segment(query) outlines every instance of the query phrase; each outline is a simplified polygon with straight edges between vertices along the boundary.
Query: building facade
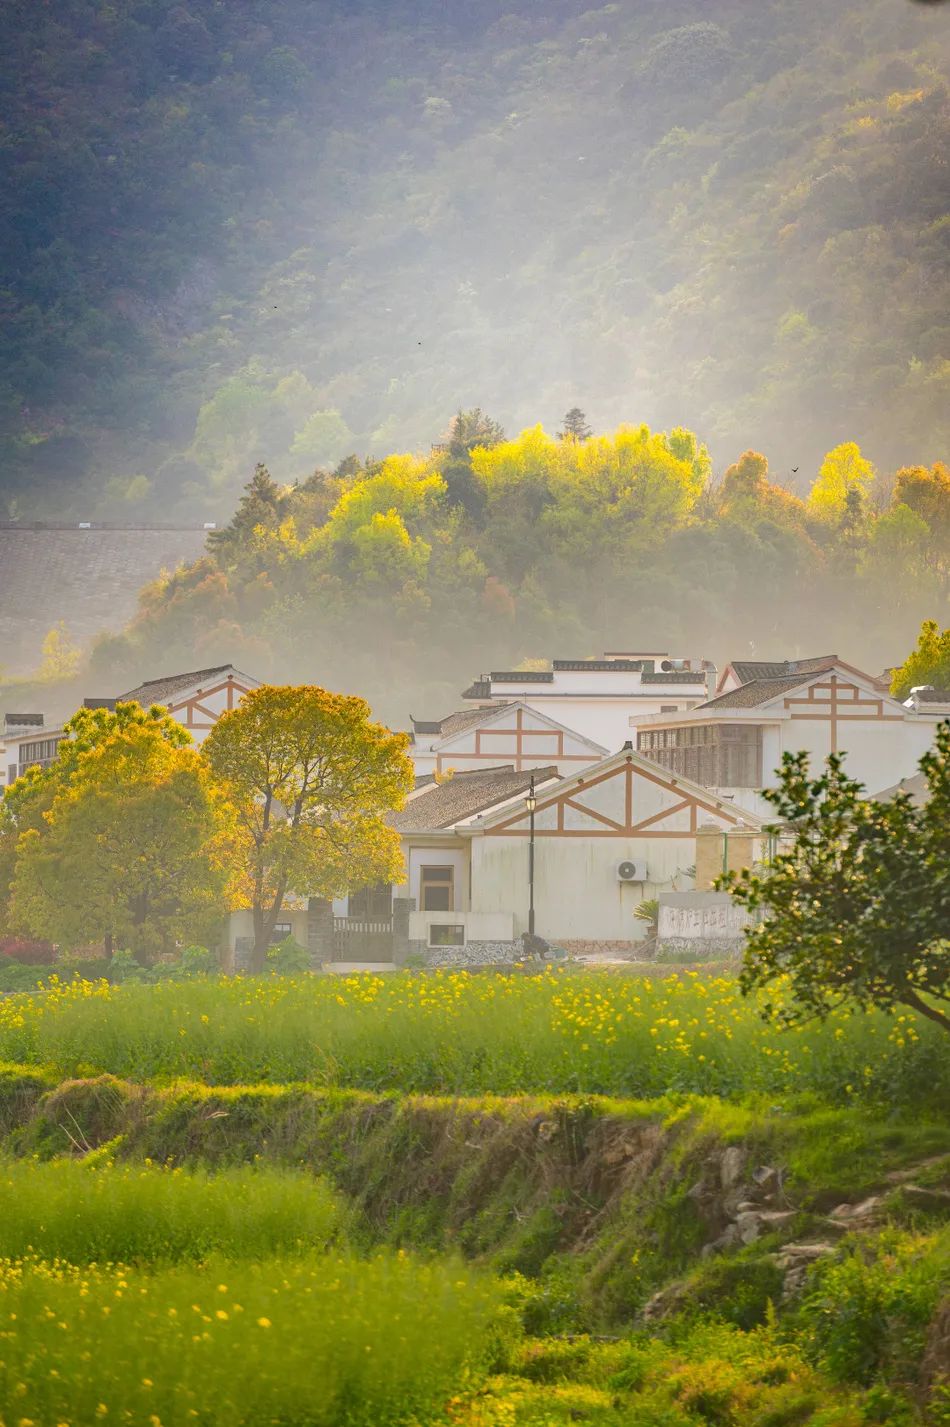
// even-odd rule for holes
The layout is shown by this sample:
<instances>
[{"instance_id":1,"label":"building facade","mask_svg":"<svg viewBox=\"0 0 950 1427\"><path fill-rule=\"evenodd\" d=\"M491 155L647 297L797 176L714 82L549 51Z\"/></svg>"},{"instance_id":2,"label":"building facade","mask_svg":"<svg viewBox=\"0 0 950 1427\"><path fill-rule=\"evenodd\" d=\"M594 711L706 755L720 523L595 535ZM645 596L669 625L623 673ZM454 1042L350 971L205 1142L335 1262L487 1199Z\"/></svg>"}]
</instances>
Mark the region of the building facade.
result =
<instances>
[{"instance_id":1,"label":"building facade","mask_svg":"<svg viewBox=\"0 0 950 1427\"><path fill-rule=\"evenodd\" d=\"M687 710L706 700L713 691L716 670L707 660L673 658L661 653L609 653L600 659L554 660L550 669L537 671L498 671L480 676L461 696L468 703L483 707L520 702L614 753L630 738L632 717Z\"/></svg>"},{"instance_id":2,"label":"building facade","mask_svg":"<svg viewBox=\"0 0 950 1427\"><path fill-rule=\"evenodd\" d=\"M763 819L737 808L691 781L667 774L629 747L566 778L553 767L534 772L536 804L533 819L526 803L532 775L508 768L458 775L444 783L422 786L392 822L400 833L408 876L398 895L410 897L410 938L413 949L432 958L504 959L516 950L528 925L532 864L536 932L547 940L572 948L632 952L648 930L634 914L640 903L665 891L686 891L694 885L697 839L704 830L721 838L735 835L760 852L764 846Z\"/></svg>"},{"instance_id":3,"label":"building facade","mask_svg":"<svg viewBox=\"0 0 950 1427\"><path fill-rule=\"evenodd\" d=\"M784 754L805 751L817 771L829 753L845 754L845 770L872 793L915 775L920 757L932 744L944 705L922 699L902 704L889 695L880 681L832 656L800 662L790 673L788 664L764 666L735 664L727 667L729 689L688 711L631 719L640 753L671 774L695 779L737 805L756 812L768 813L761 789L773 786Z\"/></svg>"},{"instance_id":4,"label":"building facade","mask_svg":"<svg viewBox=\"0 0 950 1427\"><path fill-rule=\"evenodd\" d=\"M509 765L517 771L537 769L551 764L565 774L598 761L606 755L607 749L588 738L558 723L546 713L534 709L522 701L463 710L436 721L412 720L410 752L418 776L443 774L451 770L476 772L489 766Z\"/></svg>"},{"instance_id":5,"label":"building facade","mask_svg":"<svg viewBox=\"0 0 950 1427\"><path fill-rule=\"evenodd\" d=\"M243 696L258 685L258 681L228 665L154 679L114 698L86 698L83 706L114 708L117 702L138 702L144 709L158 704L187 728L195 744L200 744L222 714L236 706ZM10 784L31 766L47 767L55 760L60 741L66 736L61 723L46 727L43 714L18 715L6 714L4 732L6 783Z\"/></svg>"}]
</instances>

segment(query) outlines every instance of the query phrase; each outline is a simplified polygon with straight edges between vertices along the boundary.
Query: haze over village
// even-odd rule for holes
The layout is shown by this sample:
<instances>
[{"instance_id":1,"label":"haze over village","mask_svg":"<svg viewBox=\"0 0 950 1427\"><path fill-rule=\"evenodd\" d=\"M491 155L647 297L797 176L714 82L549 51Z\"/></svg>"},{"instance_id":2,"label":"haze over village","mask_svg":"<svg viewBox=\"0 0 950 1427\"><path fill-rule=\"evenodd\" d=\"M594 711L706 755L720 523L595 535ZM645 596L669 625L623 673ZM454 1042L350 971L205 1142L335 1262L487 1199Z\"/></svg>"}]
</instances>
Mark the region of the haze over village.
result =
<instances>
[{"instance_id":1,"label":"haze over village","mask_svg":"<svg viewBox=\"0 0 950 1427\"><path fill-rule=\"evenodd\" d=\"M3 317L0 412L0 1427L567 1427L950 1427L950 5L938 0L696 0L523 3L62 0L0 13Z\"/></svg>"}]
</instances>

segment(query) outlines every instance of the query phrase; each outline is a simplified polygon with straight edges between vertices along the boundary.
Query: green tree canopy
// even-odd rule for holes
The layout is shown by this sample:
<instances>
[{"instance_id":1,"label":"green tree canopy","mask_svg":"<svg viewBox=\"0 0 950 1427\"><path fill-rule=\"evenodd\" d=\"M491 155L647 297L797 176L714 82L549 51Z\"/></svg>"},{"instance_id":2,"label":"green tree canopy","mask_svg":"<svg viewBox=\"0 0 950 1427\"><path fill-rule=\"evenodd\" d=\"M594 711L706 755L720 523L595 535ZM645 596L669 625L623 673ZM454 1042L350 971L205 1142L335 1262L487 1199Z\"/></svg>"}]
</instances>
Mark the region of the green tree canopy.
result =
<instances>
[{"instance_id":1,"label":"green tree canopy","mask_svg":"<svg viewBox=\"0 0 950 1427\"><path fill-rule=\"evenodd\" d=\"M913 687L927 685L946 690L950 688L950 628L941 631L936 620L925 620L921 628L916 647L901 666L892 674L891 691L895 697L905 699Z\"/></svg>"},{"instance_id":2,"label":"green tree canopy","mask_svg":"<svg viewBox=\"0 0 950 1427\"><path fill-rule=\"evenodd\" d=\"M202 749L212 770L233 797L244 838L242 863L244 896L253 913L254 935L252 970L261 971L287 893L331 898L379 881L400 881L403 868L398 836L384 821L384 813L401 806L412 786L413 768L406 754L408 739L371 721L369 707L360 699L331 693L314 686L286 687L261 686L247 694L239 706L219 719Z\"/></svg>"},{"instance_id":3,"label":"green tree canopy","mask_svg":"<svg viewBox=\"0 0 950 1427\"><path fill-rule=\"evenodd\" d=\"M836 1006L877 1007L888 1011L906 1005L950 1033L950 722L939 725L934 748L919 761L929 791L922 807L902 792L888 800L867 800L862 785L846 777L842 755L830 755L822 775L810 777L807 754L785 755L778 786L763 794L779 814L779 830L790 839L764 866L724 876L718 884L763 918L748 932L741 981L744 992L789 980L792 999L765 1009L791 1022L826 1017Z\"/></svg>"},{"instance_id":4,"label":"green tree canopy","mask_svg":"<svg viewBox=\"0 0 950 1427\"><path fill-rule=\"evenodd\" d=\"M66 741L60 762L14 790L10 812L16 833L10 903L12 924L72 947L100 939L130 950L145 964L184 936L193 941L212 937L225 901L237 832L232 809L215 786L205 761L167 726L175 721L121 703L113 716L93 721L80 715L74 723L75 737Z\"/></svg>"}]
</instances>

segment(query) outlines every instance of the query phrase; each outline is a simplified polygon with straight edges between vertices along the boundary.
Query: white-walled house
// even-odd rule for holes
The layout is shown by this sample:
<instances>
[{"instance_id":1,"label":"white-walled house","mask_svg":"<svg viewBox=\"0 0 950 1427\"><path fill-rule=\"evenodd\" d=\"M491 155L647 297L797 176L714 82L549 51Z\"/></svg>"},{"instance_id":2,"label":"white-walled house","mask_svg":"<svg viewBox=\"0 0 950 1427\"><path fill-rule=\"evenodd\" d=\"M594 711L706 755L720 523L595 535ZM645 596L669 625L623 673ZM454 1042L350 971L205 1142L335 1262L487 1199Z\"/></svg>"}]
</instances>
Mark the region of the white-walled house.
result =
<instances>
[{"instance_id":1,"label":"white-walled house","mask_svg":"<svg viewBox=\"0 0 950 1427\"><path fill-rule=\"evenodd\" d=\"M237 705L260 682L229 664L150 680L113 698L86 698L84 706L113 708L117 702L138 702L143 708L159 705L186 727L196 744L201 744L220 716ZM64 733L61 722L46 728L43 714L15 715L7 714L4 731L6 782L10 784L30 766L47 766L55 760Z\"/></svg>"},{"instance_id":2,"label":"white-walled house","mask_svg":"<svg viewBox=\"0 0 950 1427\"><path fill-rule=\"evenodd\" d=\"M534 819L534 884L537 933L551 942L630 950L645 934L645 925L633 915L640 902L666 891L691 888L697 833L703 828L762 836L763 819L736 807L689 780L665 773L629 747L565 779L553 767L529 773L508 768L457 774L446 782L424 784L390 820L400 833L407 866L407 882L395 895L411 897L410 944L422 952L464 947L474 956L509 953L528 926L530 817L525 801L533 775L537 804Z\"/></svg>"},{"instance_id":3,"label":"white-walled house","mask_svg":"<svg viewBox=\"0 0 950 1427\"><path fill-rule=\"evenodd\" d=\"M769 813L760 790L773 785L784 753L806 751L816 772L831 751L845 754L845 770L872 793L915 775L920 756L932 745L938 723L947 716L947 706L937 700L912 699L902 704L891 696L880 681L833 656L768 665L739 663L728 665L721 682L729 685L718 696L687 711L631 719L639 752L669 772L695 779L722 797L753 811Z\"/></svg>"},{"instance_id":4,"label":"white-walled house","mask_svg":"<svg viewBox=\"0 0 950 1427\"><path fill-rule=\"evenodd\" d=\"M710 697L716 669L705 659L679 659L658 652L607 653L600 659L554 659L549 670L500 671L482 675L461 694L466 703L484 706L521 702L614 753L630 738L630 721L633 716L686 710Z\"/></svg>"},{"instance_id":5,"label":"white-walled house","mask_svg":"<svg viewBox=\"0 0 950 1427\"><path fill-rule=\"evenodd\" d=\"M450 771L477 771L491 766L510 765L517 771L552 765L565 775L600 760L608 750L587 737L561 725L546 713L535 710L522 700L502 704L463 710L435 721L412 720L410 752L417 775L440 774Z\"/></svg>"}]
</instances>

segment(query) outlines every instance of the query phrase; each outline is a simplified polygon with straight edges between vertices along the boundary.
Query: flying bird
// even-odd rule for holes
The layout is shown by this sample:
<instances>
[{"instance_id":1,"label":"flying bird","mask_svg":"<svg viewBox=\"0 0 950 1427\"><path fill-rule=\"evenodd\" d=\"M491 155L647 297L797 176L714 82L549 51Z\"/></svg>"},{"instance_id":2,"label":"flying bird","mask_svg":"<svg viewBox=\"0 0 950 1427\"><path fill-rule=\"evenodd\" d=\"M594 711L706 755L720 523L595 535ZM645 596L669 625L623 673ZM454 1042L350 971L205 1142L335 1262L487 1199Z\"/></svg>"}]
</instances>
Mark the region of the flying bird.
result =
<instances>
[{"instance_id":1,"label":"flying bird","mask_svg":"<svg viewBox=\"0 0 950 1427\"><path fill-rule=\"evenodd\" d=\"M793 474L798 473L800 467L796 467L791 469Z\"/></svg>"}]
</instances>

